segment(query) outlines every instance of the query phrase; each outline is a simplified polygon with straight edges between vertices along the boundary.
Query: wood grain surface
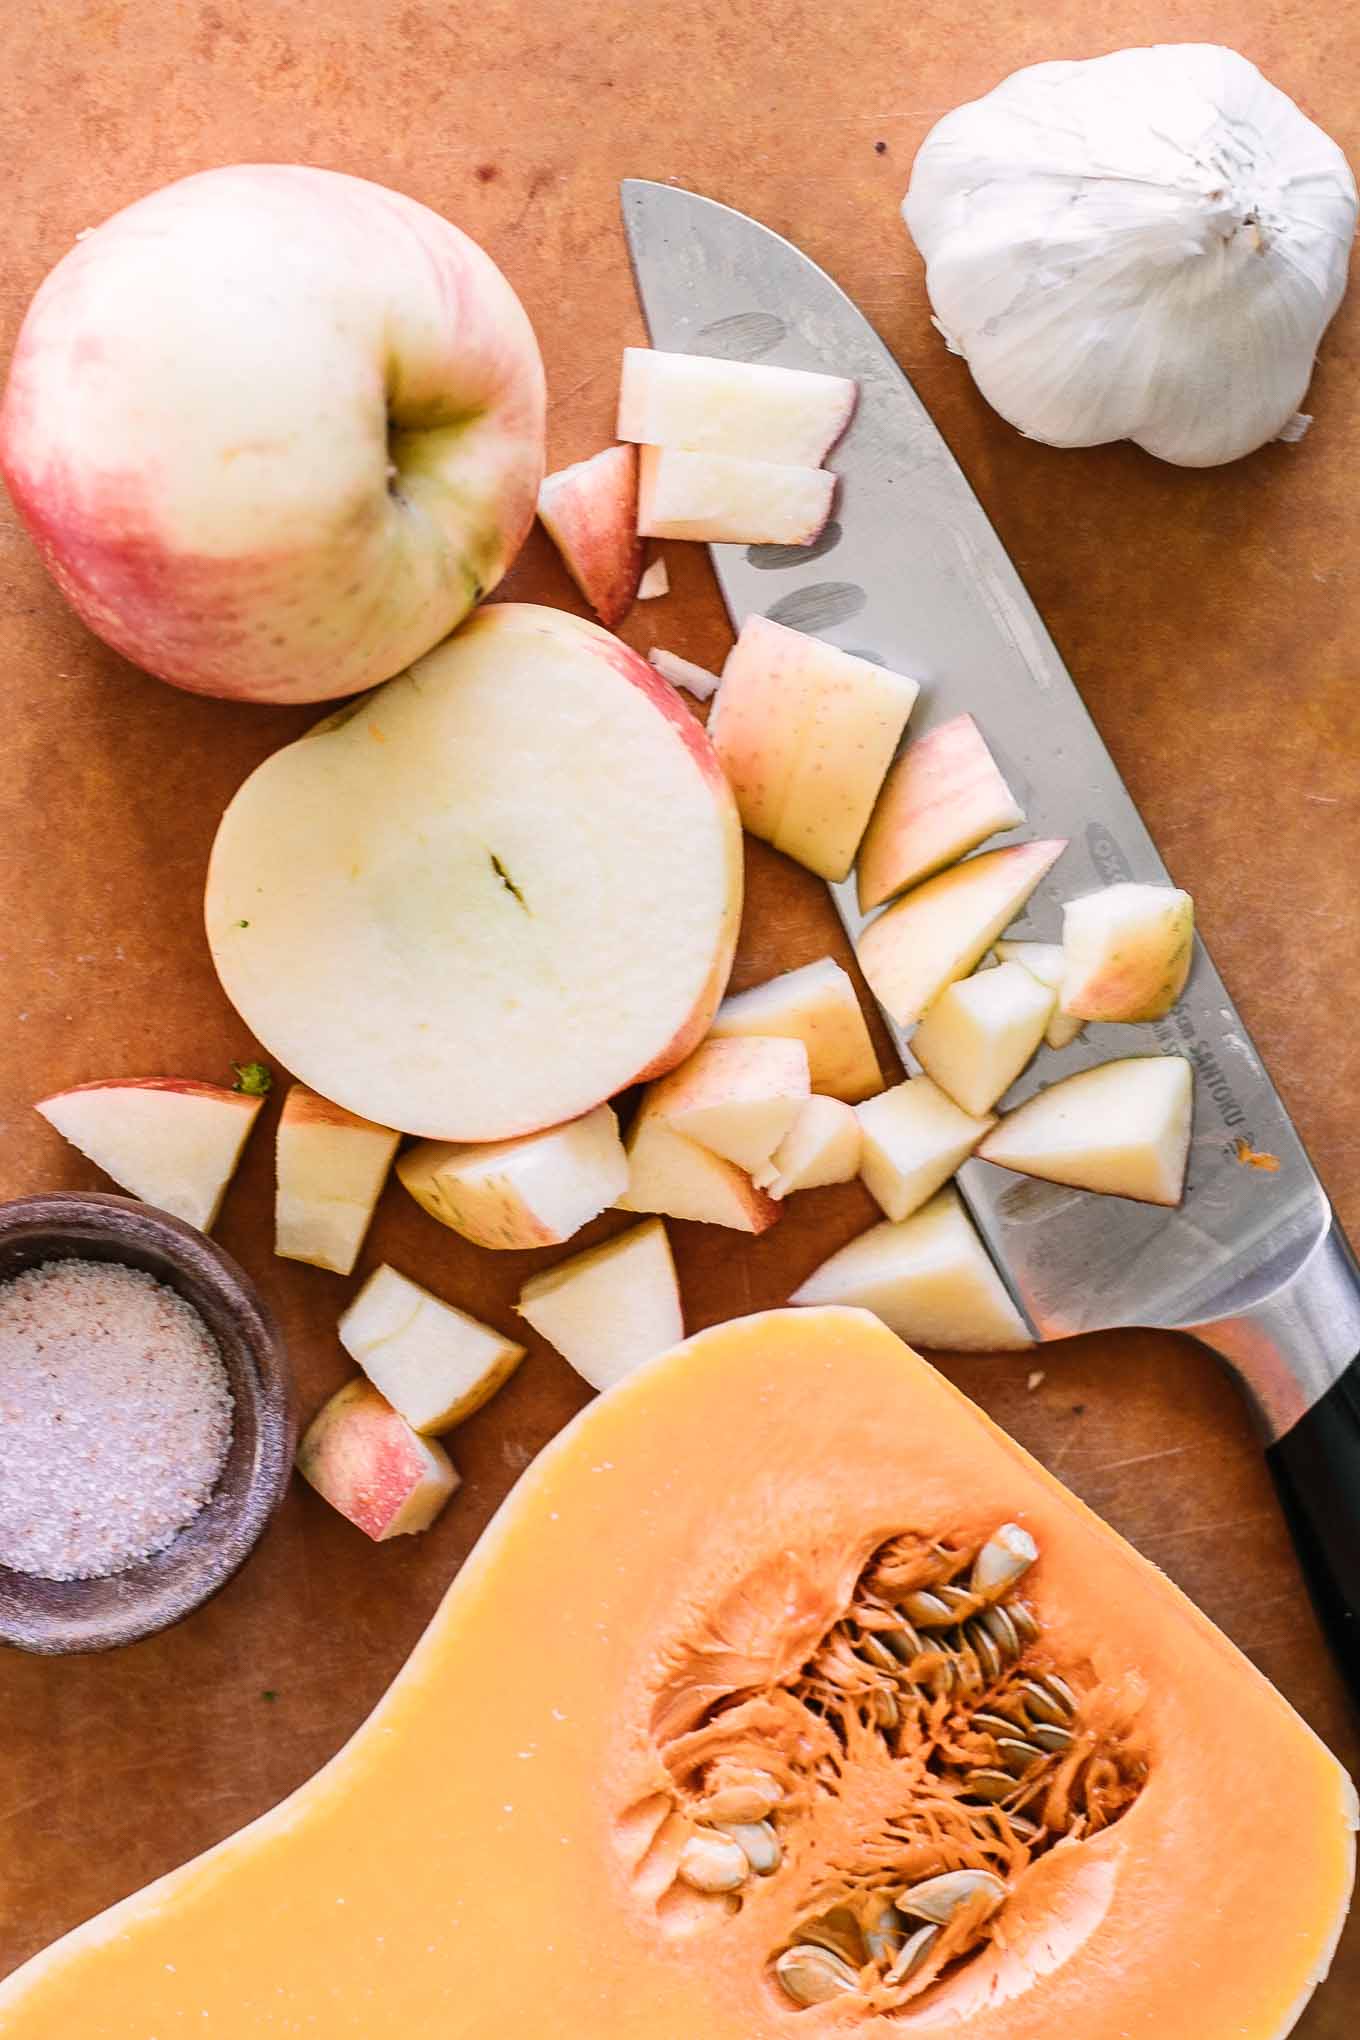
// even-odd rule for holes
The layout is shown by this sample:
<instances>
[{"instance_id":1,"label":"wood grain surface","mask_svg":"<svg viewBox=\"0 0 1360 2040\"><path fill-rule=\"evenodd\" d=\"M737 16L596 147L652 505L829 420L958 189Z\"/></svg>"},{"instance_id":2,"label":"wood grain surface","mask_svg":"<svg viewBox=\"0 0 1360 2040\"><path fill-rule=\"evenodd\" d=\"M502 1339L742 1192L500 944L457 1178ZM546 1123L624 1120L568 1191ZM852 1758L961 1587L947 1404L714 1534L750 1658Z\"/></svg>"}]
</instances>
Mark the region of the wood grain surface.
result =
<instances>
[{"instance_id":1,"label":"wood grain surface","mask_svg":"<svg viewBox=\"0 0 1360 2040\"><path fill-rule=\"evenodd\" d=\"M617 218L619 177L671 178L754 213L824 263L885 333L959 456L1051 627L1178 881L1194 890L1203 927L1351 1233L1360 1236L1358 875L1360 871L1359 575L1350 533L1360 434L1360 290L1323 344L1306 440L1217 472L1178 472L1125 447L1064 454L1026 443L986 408L928 324L920 264L896 216L915 147L934 118L1023 63L1155 40L1233 41L1360 158L1360 9L1063 0L1042 10L963 0L769 0L759 11L695 0L642 9L621 0L440 0L35 0L6 9L0 31L0 157L6 188L0 343L6 353L31 291L81 228L172 177L227 160L302 159L389 182L443 211L485 243L525 298L548 360L553 464L589 453L608 439L620 346L642 337ZM0 1968L274 1804L334 1751L382 1693L483 1525L521 1468L587 1396L562 1359L537 1342L519 1376L453 1440L464 1488L429 1536L373 1548L299 1484L255 1559L221 1597L173 1632L110 1657L61 1661L0 1657ZM0 775L0 1195L100 1181L29 1108L55 1086L109 1074L221 1077L252 1046L218 990L201 935L198 895L221 808L249 768L310 718L182 696L124 666L66 613L7 508L0 515L0 665L6 751ZM1189 1341L1137 1333L1073 1342L1025 1359L945 1361L950 1375L1197 1598L1353 1766L1358 1750L1234 1387ZM871 1216L866 1195L853 1187L803 1196L761 1241L673 1226L690 1328L783 1300L795 1282ZM272 1104L262 1120L217 1230L284 1318L305 1415L346 1375L334 1322L355 1284L271 1257ZM548 1256L479 1253L428 1219L394 1186L385 1199L359 1271L385 1259L504 1328L522 1277ZM737 986L844 946L816 881L755 846ZM622 634L714 664L729 640L702 548L667 547L673 595L636 611ZM1299 2033L1345 2040L1360 2018L1360 1927L1353 1926ZM536 532L503 594L578 606L544 538ZM1261 1827L1290 1818L1262 1779Z\"/></svg>"}]
</instances>

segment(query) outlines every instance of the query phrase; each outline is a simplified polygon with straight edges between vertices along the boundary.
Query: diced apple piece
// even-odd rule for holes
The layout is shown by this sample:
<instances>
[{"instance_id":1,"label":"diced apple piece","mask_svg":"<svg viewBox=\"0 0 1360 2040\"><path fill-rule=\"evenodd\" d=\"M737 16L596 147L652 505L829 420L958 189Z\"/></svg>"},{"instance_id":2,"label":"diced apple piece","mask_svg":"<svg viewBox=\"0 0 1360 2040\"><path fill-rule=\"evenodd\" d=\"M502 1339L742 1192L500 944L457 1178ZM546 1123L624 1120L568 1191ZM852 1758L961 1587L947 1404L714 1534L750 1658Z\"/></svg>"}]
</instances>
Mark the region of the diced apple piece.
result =
<instances>
[{"instance_id":1,"label":"diced apple piece","mask_svg":"<svg viewBox=\"0 0 1360 2040\"><path fill-rule=\"evenodd\" d=\"M1052 839L989 851L947 869L896 901L865 929L858 943L858 959L873 992L899 1026L912 1026L947 984L968 974L995 940L1013 920L1066 847L1066 840Z\"/></svg>"},{"instance_id":2,"label":"diced apple piece","mask_svg":"<svg viewBox=\"0 0 1360 2040\"><path fill-rule=\"evenodd\" d=\"M638 593L644 552L638 533L638 460L635 446L621 444L545 477L538 492L538 515L553 540L575 584L606 627L613 628L628 613Z\"/></svg>"},{"instance_id":3,"label":"diced apple piece","mask_svg":"<svg viewBox=\"0 0 1360 2040\"><path fill-rule=\"evenodd\" d=\"M751 1174L765 1166L791 1127L801 1104L810 1094L808 1057L803 1043L784 1037L709 1038L666 1081L664 1116L673 1129Z\"/></svg>"},{"instance_id":4,"label":"diced apple piece","mask_svg":"<svg viewBox=\"0 0 1360 2040\"><path fill-rule=\"evenodd\" d=\"M789 1131L755 1181L778 1201L800 1190L851 1181L859 1170L862 1140L860 1124L853 1107L833 1097L814 1095L804 1101Z\"/></svg>"},{"instance_id":5,"label":"diced apple piece","mask_svg":"<svg viewBox=\"0 0 1360 2040\"><path fill-rule=\"evenodd\" d=\"M1174 1207L1182 1198L1192 1123L1193 1081L1190 1064L1184 1057L1154 1055L1114 1060L1058 1081L1004 1117L977 1150L983 1158L1019 1173L1091 1191Z\"/></svg>"},{"instance_id":6,"label":"diced apple piece","mask_svg":"<svg viewBox=\"0 0 1360 2040\"><path fill-rule=\"evenodd\" d=\"M486 1145L425 1141L411 1148L397 1163L398 1178L429 1214L475 1243L489 1248L528 1248L563 1243L616 1200L628 1183L629 1170L615 1115L607 1104L582 1117L549 1131Z\"/></svg>"},{"instance_id":7,"label":"diced apple piece","mask_svg":"<svg viewBox=\"0 0 1360 2040\"><path fill-rule=\"evenodd\" d=\"M920 686L913 680L758 614L748 617L726 662L708 730L734 791L744 827L832 882L846 878Z\"/></svg>"},{"instance_id":8,"label":"diced apple piece","mask_svg":"<svg viewBox=\"0 0 1360 2040\"><path fill-rule=\"evenodd\" d=\"M1194 933L1194 903L1187 892L1162 885L1127 882L1069 901L1064 907L1063 940L1065 967L1060 996L1063 1012L1085 1021L1138 1022L1165 1018L1180 997L1191 967Z\"/></svg>"},{"instance_id":9,"label":"diced apple piece","mask_svg":"<svg viewBox=\"0 0 1360 2040\"><path fill-rule=\"evenodd\" d=\"M648 661L661 677L677 688L682 688L695 699L708 700L715 694L720 684L720 676L663 648L653 647L648 654Z\"/></svg>"},{"instance_id":10,"label":"diced apple piece","mask_svg":"<svg viewBox=\"0 0 1360 2040\"><path fill-rule=\"evenodd\" d=\"M339 1320L339 1341L379 1391L415 1431L426 1435L444 1432L472 1415L496 1393L525 1355L523 1347L439 1298L386 1264L373 1272Z\"/></svg>"},{"instance_id":11,"label":"diced apple piece","mask_svg":"<svg viewBox=\"0 0 1360 2040\"><path fill-rule=\"evenodd\" d=\"M996 944L995 953L998 960L1018 962L1042 984L1059 993L1065 968L1065 959L1061 944L1002 940ZM1059 1004L1055 1004L1045 1031L1045 1042L1052 1049L1067 1047L1081 1032L1085 1022L1064 1013Z\"/></svg>"},{"instance_id":12,"label":"diced apple piece","mask_svg":"<svg viewBox=\"0 0 1360 2040\"><path fill-rule=\"evenodd\" d=\"M974 1116L961 1109L928 1076L918 1075L855 1107L862 1134L861 1177L890 1220L903 1220L921 1207L951 1177L995 1123L991 1116Z\"/></svg>"},{"instance_id":13,"label":"diced apple piece","mask_svg":"<svg viewBox=\"0 0 1360 2040\"><path fill-rule=\"evenodd\" d=\"M54 1128L125 1191L205 1231L210 1231L264 1097L191 1080L169 1079L115 1079L86 1083L37 1101L36 1108Z\"/></svg>"},{"instance_id":14,"label":"diced apple piece","mask_svg":"<svg viewBox=\"0 0 1360 2040\"><path fill-rule=\"evenodd\" d=\"M660 1219L652 1219L527 1281L516 1309L597 1391L606 1389L643 1362L679 1343L684 1336L680 1293L666 1231Z\"/></svg>"},{"instance_id":15,"label":"diced apple piece","mask_svg":"<svg viewBox=\"0 0 1360 2040\"><path fill-rule=\"evenodd\" d=\"M779 464L712 453L644 446L640 449L639 535L661 538L746 544L810 545L819 536L831 513L836 476L820 468Z\"/></svg>"},{"instance_id":16,"label":"diced apple piece","mask_svg":"<svg viewBox=\"0 0 1360 2040\"><path fill-rule=\"evenodd\" d=\"M278 1125L276 1151L275 1254L344 1274L351 1273L399 1144L400 1134L353 1114L295 1082L286 1096Z\"/></svg>"},{"instance_id":17,"label":"diced apple piece","mask_svg":"<svg viewBox=\"0 0 1360 2040\"><path fill-rule=\"evenodd\" d=\"M326 1501L375 1542L423 1531L434 1521L459 1483L459 1476L442 1447L418 1434L362 1375L342 1387L322 1408L302 1438L297 1457L298 1472Z\"/></svg>"},{"instance_id":18,"label":"diced apple piece","mask_svg":"<svg viewBox=\"0 0 1360 2040\"><path fill-rule=\"evenodd\" d=\"M812 371L641 348L624 350L617 429L620 440L817 468L851 421L858 387L849 379Z\"/></svg>"},{"instance_id":19,"label":"diced apple piece","mask_svg":"<svg viewBox=\"0 0 1360 2040\"><path fill-rule=\"evenodd\" d=\"M751 1234L763 1233L780 1216L780 1206L753 1183L749 1175L734 1164L674 1130L669 1117L669 1092L672 1076L653 1084L645 1091L627 1140L628 1178L627 1188L615 1201L618 1209L715 1224Z\"/></svg>"},{"instance_id":20,"label":"diced apple piece","mask_svg":"<svg viewBox=\"0 0 1360 2040\"><path fill-rule=\"evenodd\" d=\"M828 956L723 999L711 1027L711 1038L745 1035L778 1036L801 1040L807 1050L812 1090L853 1104L881 1090L883 1079L852 979L839 963Z\"/></svg>"},{"instance_id":21,"label":"diced apple piece","mask_svg":"<svg viewBox=\"0 0 1360 2040\"><path fill-rule=\"evenodd\" d=\"M862 843L857 870L858 900L862 913L916 884L978 847L990 835L1020 825L1025 818L971 715L960 714L911 743L893 765L882 788Z\"/></svg>"},{"instance_id":22,"label":"diced apple piece","mask_svg":"<svg viewBox=\"0 0 1360 2040\"><path fill-rule=\"evenodd\" d=\"M868 1308L909 1343L949 1350L1016 1350L1032 1345L1032 1337L989 1258L955 1190L946 1187L922 1209L901 1222L884 1221L853 1240L816 1270L790 1298L794 1304L843 1304Z\"/></svg>"},{"instance_id":23,"label":"diced apple piece","mask_svg":"<svg viewBox=\"0 0 1360 2040\"><path fill-rule=\"evenodd\" d=\"M1008 961L946 986L929 1005L911 1041L912 1053L928 1075L966 1112L978 1117L988 1113L1023 1070L1041 1045L1056 995L1019 963Z\"/></svg>"},{"instance_id":24,"label":"diced apple piece","mask_svg":"<svg viewBox=\"0 0 1360 2040\"><path fill-rule=\"evenodd\" d=\"M665 559L659 556L645 568L638 583L637 600L651 600L666 596L670 591L669 573Z\"/></svg>"}]
</instances>

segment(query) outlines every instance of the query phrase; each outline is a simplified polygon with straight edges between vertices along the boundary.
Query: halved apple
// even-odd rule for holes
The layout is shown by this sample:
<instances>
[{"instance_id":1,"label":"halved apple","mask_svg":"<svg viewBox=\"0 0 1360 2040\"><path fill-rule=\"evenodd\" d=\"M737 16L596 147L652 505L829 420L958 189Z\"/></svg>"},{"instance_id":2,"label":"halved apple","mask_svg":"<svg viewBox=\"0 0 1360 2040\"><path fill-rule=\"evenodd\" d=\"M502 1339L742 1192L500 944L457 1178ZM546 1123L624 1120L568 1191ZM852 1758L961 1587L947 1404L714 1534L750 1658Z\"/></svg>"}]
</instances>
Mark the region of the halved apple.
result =
<instances>
[{"instance_id":1,"label":"halved apple","mask_svg":"<svg viewBox=\"0 0 1360 2040\"><path fill-rule=\"evenodd\" d=\"M525 1355L523 1347L439 1298L385 1263L373 1272L338 1321L339 1341L385 1398L415 1431L425 1435L444 1432L471 1416L497 1392Z\"/></svg>"},{"instance_id":2,"label":"halved apple","mask_svg":"<svg viewBox=\"0 0 1360 2040\"><path fill-rule=\"evenodd\" d=\"M528 1280L515 1308L597 1391L606 1389L643 1362L679 1343L684 1333L680 1293L666 1231L660 1219L651 1219Z\"/></svg>"},{"instance_id":3,"label":"halved apple","mask_svg":"<svg viewBox=\"0 0 1360 2040\"><path fill-rule=\"evenodd\" d=\"M637 532L638 498L638 459L634 445L617 445L545 477L538 492L537 511L577 587L607 628L615 627L629 611L638 595L644 550Z\"/></svg>"},{"instance_id":4,"label":"halved apple","mask_svg":"<svg viewBox=\"0 0 1360 2040\"><path fill-rule=\"evenodd\" d=\"M299 1474L333 1507L375 1542L429 1528L459 1484L458 1474L443 1447L417 1433L366 1378L360 1375L337 1391L317 1414L301 1440L296 1461Z\"/></svg>"},{"instance_id":5,"label":"halved apple","mask_svg":"<svg viewBox=\"0 0 1360 2040\"><path fill-rule=\"evenodd\" d=\"M299 1084L292 1085L285 1099L276 1135L275 1254L344 1274L351 1273L399 1144L400 1134L350 1113Z\"/></svg>"},{"instance_id":6,"label":"halved apple","mask_svg":"<svg viewBox=\"0 0 1360 2040\"><path fill-rule=\"evenodd\" d=\"M211 1229L264 1097L191 1080L169 1079L113 1079L86 1083L37 1101L36 1108L50 1124L125 1191L207 1232Z\"/></svg>"},{"instance_id":7,"label":"halved apple","mask_svg":"<svg viewBox=\"0 0 1360 2040\"><path fill-rule=\"evenodd\" d=\"M963 1110L976 1118L988 1113L1023 1070L1041 1045L1057 996L1017 961L1007 961L948 985L932 1000L911 1040L912 1053L925 1071Z\"/></svg>"},{"instance_id":8,"label":"halved apple","mask_svg":"<svg viewBox=\"0 0 1360 2040\"><path fill-rule=\"evenodd\" d=\"M627 1139L628 1177L626 1190L614 1200L618 1209L714 1224L755 1235L763 1232L779 1218L781 1208L736 1165L676 1131L669 1121L667 1088L673 1079L665 1078L645 1091Z\"/></svg>"},{"instance_id":9,"label":"halved apple","mask_svg":"<svg viewBox=\"0 0 1360 2040\"><path fill-rule=\"evenodd\" d=\"M966 860L931 878L884 910L863 932L858 943L858 959L873 992L900 1027L912 1026L946 985L971 971L994 941L1015 918L1067 845L1064 839L1050 839L994 850Z\"/></svg>"},{"instance_id":10,"label":"halved apple","mask_svg":"<svg viewBox=\"0 0 1360 2040\"><path fill-rule=\"evenodd\" d=\"M998 961L1012 961L1020 964L1043 985L1059 994L1066 965L1062 944L1027 941L999 940L994 947ZM1084 1022L1063 1012L1056 1002L1045 1029L1045 1042L1051 1048L1060 1049L1070 1044L1082 1031Z\"/></svg>"},{"instance_id":11,"label":"halved apple","mask_svg":"<svg viewBox=\"0 0 1360 2040\"><path fill-rule=\"evenodd\" d=\"M640 451L638 532L641 536L748 544L810 545L820 534L831 513L836 477L821 468L772 463L716 453L643 446Z\"/></svg>"},{"instance_id":12,"label":"halved apple","mask_svg":"<svg viewBox=\"0 0 1360 2040\"><path fill-rule=\"evenodd\" d=\"M265 760L230 803L213 848L205 906L210 945L225 991L280 1060L315 1091L380 1124L448 1141L492 1141L559 1124L682 1060L706 1033L729 974L741 907L742 847L736 807L702 725L643 659L591 622L540 606L492 605L414 668Z\"/></svg>"},{"instance_id":13,"label":"halved apple","mask_svg":"<svg viewBox=\"0 0 1360 2040\"><path fill-rule=\"evenodd\" d=\"M803 1043L786 1037L710 1037L666 1080L664 1116L673 1129L751 1174L765 1166L793 1123L800 1105L810 1094L808 1057Z\"/></svg>"},{"instance_id":14,"label":"halved apple","mask_svg":"<svg viewBox=\"0 0 1360 2040\"><path fill-rule=\"evenodd\" d=\"M429 1215L480 1246L498 1249L530 1248L563 1243L616 1200L629 1181L629 1170L614 1111L603 1104L581 1118L545 1132L487 1145L423 1142L412 1147L398 1161L396 1175Z\"/></svg>"},{"instance_id":15,"label":"halved apple","mask_svg":"<svg viewBox=\"0 0 1360 2040\"><path fill-rule=\"evenodd\" d=\"M995 1123L991 1116L974 1116L960 1108L928 1076L918 1075L855 1107L862 1138L860 1173L868 1189L890 1219L902 1221L922 1206L950 1178Z\"/></svg>"},{"instance_id":16,"label":"halved apple","mask_svg":"<svg viewBox=\"0 0 1360 2040\"><path fill-rule=\"evenodd\" d=\"M847 1304L868 1308L911 1344L954 1350L1018 1350L1033 1344L1032 1336L990 1260L955 1190L945 1187L920 1211L900 1222L885 1221L869 1229L823 1263L791 1297L794 1304Z\"/></svg>"},{"instance_id":17,"label":"halved apple","mask_svg":"<svg viewBox=\"0 0 1360 2040\"><path fill-rule=\"evenodd\" d=\"M907 747L888 772L863 840L857 867L858 902L863 913L915 885L980 845L987 837L1022 823L1025 818L971 715L960 714L920 737Z\"/></svg>"},{"instance_id":18,"label":"halved apple","mask_svg":"<svg viewBox=\"0 0 1360 2040\"><path fill-rule=\"evenodd\" d=\"M817 468L845 429L854 411L858 386L851 380L814 371L641 348L624 349L617 431L620 440Z\"/></svg>"},{"instance_id":19,"label":"halved apple","mask_svg":"<svg viewBox=\"0 0 1360 2040\"><path fill-rule=\"evenodd\" d=\"M1064 905L1063 942L1065 969L1059 998L1063 1011L1084 1021L1133 1022L1156 1020L1168 1014L1183 992L1193 958L1194 904L1188 892L1163 885L1127 882L1072 900Z\"/></svg>"},{"instance_id":20,"label":"halved apple","mask_svg":"<svg viewBox=\"0 0 1360 2040\"><path fill-rule=\"evenodd\" d=\"M814 1094L803 1102L791 1128L764 1169L753 1179L777 1201L802 1190L850 1181L859 1172L862 1144L861 1127L854 1108L838 1099Z\"/></svg>"},{"instance_id":21,"label":"halved apple","mask_svg":"<svg viewBox=\"0 0 1360 2040\"><path fill-rule=\"evenodd\" d=\"M977 1150L982 1158L1019 1173L1096 1192L1174 1207L1182 1198L1192 1125L1193 1080L1190 1062L1176 1054L1116 1059L1060 1080L1002 1118Z\"/></svg>"},{"instance_id":22,"label":"halved apple","mask_svg":"<svg viewBox=\"0 0 1360 2040\"><path fill-rule=\"evenodd\" d=\"M759 615L748 616L727 659L708 730L736 796L744 827L831 881L846 877L920 686L914 680Z\"/></svg>"},{"instance_id":23,"label":"halved apple","mask_svg":"<svg viewBox=\"0 0 1360 2040\"><path fill-rule=\"evenodd\" d=\"M882 1089L883 1077L852 979L839 963L827 956L723 999L711 1026L713 1038L743 1035L779 1036L801 1040L808 1054L811 1090L854 1104Z\"/></svg>"}]
</instances>

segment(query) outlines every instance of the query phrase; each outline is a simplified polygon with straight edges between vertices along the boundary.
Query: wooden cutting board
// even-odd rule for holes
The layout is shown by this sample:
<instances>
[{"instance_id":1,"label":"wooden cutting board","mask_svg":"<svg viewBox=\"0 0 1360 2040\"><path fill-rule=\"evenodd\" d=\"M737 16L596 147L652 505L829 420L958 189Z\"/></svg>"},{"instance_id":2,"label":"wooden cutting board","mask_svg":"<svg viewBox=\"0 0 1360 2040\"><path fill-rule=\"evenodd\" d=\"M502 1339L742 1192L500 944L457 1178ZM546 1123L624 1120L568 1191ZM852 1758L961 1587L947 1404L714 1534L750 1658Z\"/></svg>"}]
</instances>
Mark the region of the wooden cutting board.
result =
<instances>
[{"instance_id":1,"label":"wooden cutting board","mask_svg":"<svg viewBox=\"0 0 1360 2040\"><path fill-rule=\"evenodd\" d=\"M590 453L609 438L620 345L642 339L616 210L621 175L671 178L745 209L796 240L848 288L895 349L964 465L1043 612L1179 882L1194 890L1203 927L1353 1236L1360 1237L1360 901L1360 582L1350 541L1360 430L1360 289L1325 341L1307 439L1215 473L1178 472L1125 447L1064 454L1026 443L986 408L929 325L919 262L896 216L915 148L933 119L1022 64L1154 40L1231 38L1360 159L1360 12L1068 0L1026 16L1000 1L769 1L757 14L711 0L562 0L545 10L506 0L32 0L0 25L0 148L7 194L0 339L6 355L29 294L79 230L166 180L225 160L306 160L387 181L443 211L487 244L527 301L549 365L553 465ZM52 1662L0 1655L0 1968L264 1810L310 1774L366 1716L513 1478L586 1397L562 1359L538 1343L515 1381L454 1440L464 1487L432 1534L376 1549L298 1485L254 1561L221 1597L172 1633L110 1657ZM106 1074L218 1078L253 1047L218 991L200 932L199 889L217 816L247 770L310 719L182 696L122 665L67 614L7 509L0 513L0 668L7 753L0 779L0 1195L99 1181L29 1108L53 1087ZM1236 1393L1205 1352L1174 1336L1134 1334L1076 1341L1025 1359L945 1361L950 1375L1190 1592L1354 1766L1358 1749ZM803 1196L761 1241L673 1226L690 1328L778 1302L819 1259L870 1220L868 1198L853 1187ZM333 1326L354 1285L271 1256L272 1107L258 1131L218 1228L285 1320L305 1414L349 1372ZM502 1327L534 1255L478 1253L390 1191L366 1248ZM817 883L757 845L736 986L844 946ZM668 546L673 595L636 611L623 635L714 664L729 640L702 549ZM1360 1997L1360 1922L1298 2031L1313 2040L1353 2036ZM536 533L502 594L577 606L547 542ZM1262 1825L1290 1818L1262 1779Z\"/></svg>"}]
</instances>

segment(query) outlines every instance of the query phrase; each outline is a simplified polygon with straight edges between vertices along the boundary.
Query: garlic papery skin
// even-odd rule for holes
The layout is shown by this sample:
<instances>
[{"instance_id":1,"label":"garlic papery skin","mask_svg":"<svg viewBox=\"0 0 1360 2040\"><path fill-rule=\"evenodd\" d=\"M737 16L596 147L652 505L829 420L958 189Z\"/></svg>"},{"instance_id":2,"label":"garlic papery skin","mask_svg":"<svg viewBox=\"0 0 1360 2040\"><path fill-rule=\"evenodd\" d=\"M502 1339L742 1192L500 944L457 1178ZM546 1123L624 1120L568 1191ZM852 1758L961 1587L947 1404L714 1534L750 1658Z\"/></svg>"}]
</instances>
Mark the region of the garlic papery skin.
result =
<instances>
[{"instance_id":1,"label":"garlic papery skin","mask_svg":"<svg viewBox=\"0 0 1360 2040\"><path fill-rule=\"evenodd\" d=\"M1164 460L1195 468L1231 461L1282 435L1299 437L1299 413L1322 335L1344 293L1357 212L1356 182L1339 147L1239 53L1212 45L1184 44L1126 50L1080 62L1054 62L1028 68L936 123L917 155L902 212L922 256L936 324L993 406L1026 435L1062 448L1130 439Z\"/></svg>"}]
</instances>

